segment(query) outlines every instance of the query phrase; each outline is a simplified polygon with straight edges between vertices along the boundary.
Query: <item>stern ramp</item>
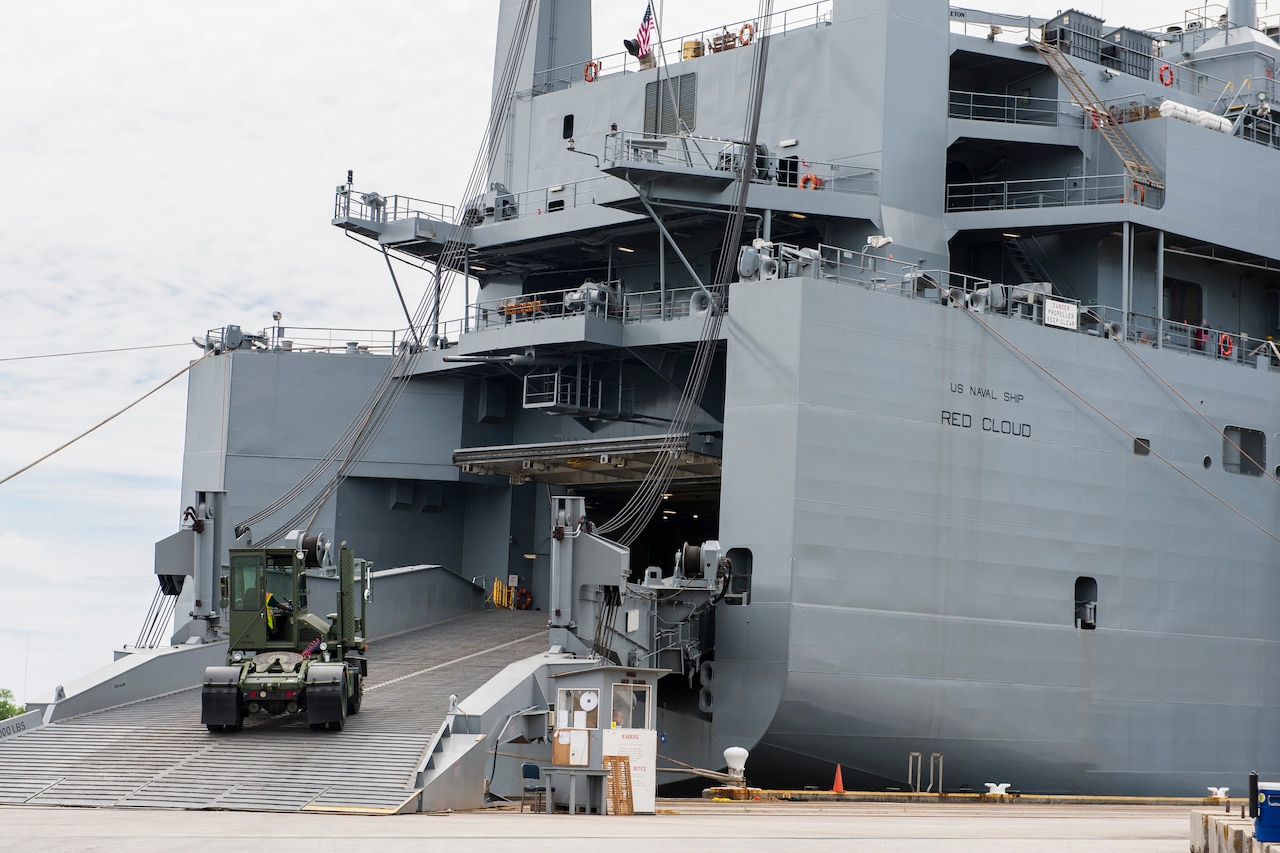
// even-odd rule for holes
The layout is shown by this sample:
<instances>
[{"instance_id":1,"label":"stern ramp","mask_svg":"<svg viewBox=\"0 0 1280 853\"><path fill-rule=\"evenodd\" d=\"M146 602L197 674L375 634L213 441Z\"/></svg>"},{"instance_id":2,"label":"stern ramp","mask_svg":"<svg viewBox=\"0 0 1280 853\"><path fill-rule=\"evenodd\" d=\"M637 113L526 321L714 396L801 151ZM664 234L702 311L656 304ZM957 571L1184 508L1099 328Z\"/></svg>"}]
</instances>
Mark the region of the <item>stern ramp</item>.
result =
<instances>
[{"instance_id":1,"label":"stern ramp","mask_svg":"<svg viewBox=\"0 0 1280 853\"><path fill-rule=\"evenodd\" d=\"M277 717L250 716L239 733L209 733L200 722L200 687L67 719L0 742L0 803L51 806L133 807L278 811L328 811L388 814L412 808L419 794L414 779L448 713L450 694L467 697L510 663L546 651L545 614L532 611L484 611L370 643L370 671L360 714L348 718L343 732L312 732L303 715Z\"/></svg>"}]
</instances>

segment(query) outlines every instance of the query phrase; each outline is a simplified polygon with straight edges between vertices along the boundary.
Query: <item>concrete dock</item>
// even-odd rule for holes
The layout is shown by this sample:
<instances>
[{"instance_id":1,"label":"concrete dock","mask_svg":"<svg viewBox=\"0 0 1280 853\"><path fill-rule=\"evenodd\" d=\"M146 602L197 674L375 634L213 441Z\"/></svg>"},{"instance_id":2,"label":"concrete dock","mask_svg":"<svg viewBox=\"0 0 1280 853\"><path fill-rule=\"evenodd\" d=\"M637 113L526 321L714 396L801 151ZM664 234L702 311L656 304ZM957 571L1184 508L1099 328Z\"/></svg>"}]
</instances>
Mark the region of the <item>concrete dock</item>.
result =
<instances>
[{"instance_id":1,"label":"concrete dock","mask_svg":"<svg viewBox=\"0 0 1280 853\"><path fill-rule=\"evenodd\" d=\"M1176 806L990 805L891 803L708 802L699 800L659 800L656 815L627 817L519 813L514 807L444 815L420 814L391 817L289 813L28 807L0 807L0 846L7 850L61 851L126 850L135 853L166 853L192 845L250 850L327 848L384 853L428 850L436 852L512 849L527 853L563 853L570 850L635 851L661 849L662 853L706 853L713 850L766 851L773 853L867 850L889 853L1026 853L1030 851L1078 853L1187 853L1192 809Z\"/></svg>"}]
</instances>

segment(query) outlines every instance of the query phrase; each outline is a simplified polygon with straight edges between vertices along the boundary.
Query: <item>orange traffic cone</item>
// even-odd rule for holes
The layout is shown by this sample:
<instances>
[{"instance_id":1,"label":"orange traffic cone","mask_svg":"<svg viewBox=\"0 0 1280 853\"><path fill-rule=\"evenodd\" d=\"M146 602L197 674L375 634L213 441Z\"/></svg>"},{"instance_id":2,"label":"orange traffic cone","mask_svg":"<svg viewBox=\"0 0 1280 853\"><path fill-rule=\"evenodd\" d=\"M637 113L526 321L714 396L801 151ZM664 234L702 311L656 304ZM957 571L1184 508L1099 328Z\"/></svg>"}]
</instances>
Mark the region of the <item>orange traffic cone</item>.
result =
<instances>
[{"instance_id":1,"label":"orange traffic cone","mask_svg":"<svg viewBox=\"0 0 1280 853\"><path fill-rule=\"evenodd\" d=\"M833 792L838 793L844 793L845 790L843 786L841 768L839 764L837 764L833 786Z\"/></svg>"}]
</instances>

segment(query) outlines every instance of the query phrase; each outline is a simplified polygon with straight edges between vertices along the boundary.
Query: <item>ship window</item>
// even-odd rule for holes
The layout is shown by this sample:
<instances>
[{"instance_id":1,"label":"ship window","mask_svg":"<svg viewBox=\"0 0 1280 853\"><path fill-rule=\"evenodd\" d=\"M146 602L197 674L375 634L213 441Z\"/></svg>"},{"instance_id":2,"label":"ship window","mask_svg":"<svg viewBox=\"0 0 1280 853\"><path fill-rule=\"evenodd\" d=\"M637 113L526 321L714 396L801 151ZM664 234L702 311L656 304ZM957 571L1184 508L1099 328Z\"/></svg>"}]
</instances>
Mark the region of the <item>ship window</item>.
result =
<instances>
[{"instance_id":1,"label":"ship window","mask_svg":"<svg viewBox=\"0 0 1280 853\"><path fill-rule=\"evenodd\" d=\"M696 126L697 76L694 72L646 84L644 128L647 134L673 134L694 130Z\"/></svg>"},{"instance_id":2,"label":"ship window","mask_svg":"<svg viewBox=\"0 0 1280 853\"><path fill-rule=\"evenodd\" d=\"M1135 437L1134 442L1134 451L1135 455L1146 456L1150 454L1150 440L1146 438Z\"/></svg>"},{"instance_id":3,"label":"ship window","mask_svg":"<svg viewBox=\"0 0 1280 853\"><path fill-rule=\"evenodd\" d=\"M574 130L574 114L566 114L563 119L562 138L566 140L573 138Z\"/></svg>"},{"instance_id":4,"label":"ship window","mask_svg":"<svg viewBox=\"0 0 1280 853\"><path fill-rule=\"evenodd\" d=\"M1074 617L1075 627L1084 630L1092 630L1096 628L1097 620L1097 583L1095 578L1081 576L1077 578L1075 584L1074 607Z\"/></svg>"},{"instance_id":5,"label":"ship window","mask_svg":"<svg viewBox=\"0 0 1280 853\"><path fill-rule=\"evenodd\" d=\"M1260 431L1233 426L1226 426L1224 430L1224 446L1223 467L1225 471L1260 477L1265 467L1265 435Z\"/></svg>"}]
</instances>

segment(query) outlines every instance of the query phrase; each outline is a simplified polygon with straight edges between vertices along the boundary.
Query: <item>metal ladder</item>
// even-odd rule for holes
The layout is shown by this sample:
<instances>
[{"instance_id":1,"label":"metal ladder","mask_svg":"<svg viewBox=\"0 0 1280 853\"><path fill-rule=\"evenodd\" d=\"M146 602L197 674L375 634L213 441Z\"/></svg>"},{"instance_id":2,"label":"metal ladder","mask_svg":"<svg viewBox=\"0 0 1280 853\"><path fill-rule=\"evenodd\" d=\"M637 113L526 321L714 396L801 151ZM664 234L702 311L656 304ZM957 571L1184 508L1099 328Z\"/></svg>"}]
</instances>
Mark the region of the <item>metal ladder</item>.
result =
<instances>
[{"instance_id":1,"label":"metal ladder","mask_svg":"<svg viewBox=\"0 0 1280 853\"><path fill-rule=\"evenodd\" d=\"M1028 255L1021 243L1022 238L1005 235L1004 244L1009 255L1018 269L1022 282L1048 281L1049 279L1043 268Z\"/></svg>"},{"instance_id":2,"label":"metal ladder","mask_svg":"<svg viewBox=\"0 0 1280 853\"><path fill-rule=\"evenodd\" d=\"M1055 45L1047 44L1033 39L1031 43L1065 86L1073 99L1086 113L1091 115L1096 128L1122 161L1128 175L1133 182L1159 190L1164 190L1163 179L1151 163L1147 160L1133 140L1114 119L1099 97L1091 88L1069 58Z\"/></svg>"}]
</instances>

